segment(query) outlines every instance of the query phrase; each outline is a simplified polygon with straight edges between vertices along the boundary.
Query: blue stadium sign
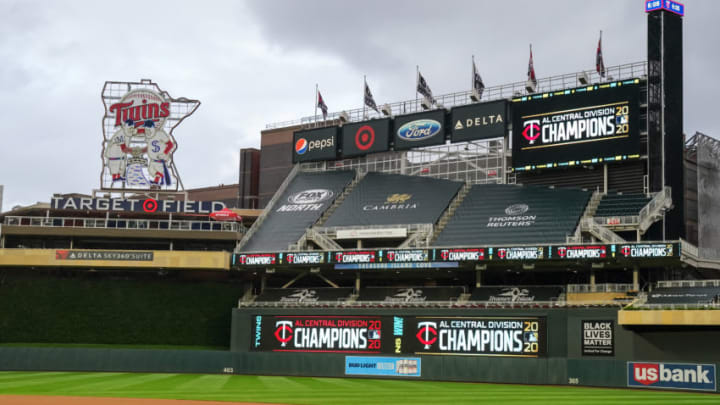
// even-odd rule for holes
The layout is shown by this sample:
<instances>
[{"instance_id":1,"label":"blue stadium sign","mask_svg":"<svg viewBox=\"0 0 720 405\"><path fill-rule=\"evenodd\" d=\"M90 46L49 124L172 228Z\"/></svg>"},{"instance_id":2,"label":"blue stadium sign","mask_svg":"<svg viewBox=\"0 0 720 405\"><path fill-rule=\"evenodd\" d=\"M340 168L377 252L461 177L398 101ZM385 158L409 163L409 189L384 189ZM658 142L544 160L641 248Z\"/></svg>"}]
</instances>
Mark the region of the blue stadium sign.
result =
<instances>
[{"instance_id":1,"label":"blue stadium sign","mask_svg":"<svg viewBox=\"0 0 720 405\"><path fill-rule=\"evenodd\" d=\"M650 12L658 10L665 10L676 14L684 17L684 5L678 2L670 0L646 0L645 7L645 12Z\"/></svg>"},{"instance_id":2,"label":"blue stadium sign","mask_svg":"<svg viewBox=\"0 0 720 405\"><path fill-rule=\"evenodd\" d=\"M627 362L627 387L640 388L673 389L709 391L716 391L716 370L714 364L690 364L647 362Z\"/></svg>"},{"instance_id":3,"label":"blue stadium sign","mask_svg":"<svg viewBox=\"0 0 720 405\"><path fill-rule=\"evenodd\" d=\"M408 377L421 377L421 359L417 357L408 358L404 357L381 357L359 356L345 356L345 375L383 376Z\"/></svg>"}]
</instances>

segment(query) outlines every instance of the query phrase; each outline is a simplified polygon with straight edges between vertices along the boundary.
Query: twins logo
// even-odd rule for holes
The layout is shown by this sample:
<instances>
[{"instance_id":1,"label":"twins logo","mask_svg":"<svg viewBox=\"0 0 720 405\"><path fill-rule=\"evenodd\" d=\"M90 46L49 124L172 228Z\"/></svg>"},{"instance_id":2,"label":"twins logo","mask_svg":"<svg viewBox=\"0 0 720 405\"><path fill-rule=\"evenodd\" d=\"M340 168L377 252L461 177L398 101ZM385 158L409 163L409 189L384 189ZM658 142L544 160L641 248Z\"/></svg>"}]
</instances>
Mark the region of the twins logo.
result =
<instances>
[{"instance_id":1,"label":"twins logo","mask_svg":"<svg viewBox=\"0 0 720 405\"><path fill-rule=\"evenodd\" d=\"M538 120L530 120L524 122L523 126L524 128L522 133L524 138L529 141L529 144L534 144L535 140L540 136L541 132L540 121Z\"/></svg>"},{"instance_id":2,"label":"twins logo","mask_svg":"<svg viewBox=\"0 0 720 405\"><path fill-rule=\"evenodd\" d=\"M287 343L291 340L293 336L292 321L276 321L276 329L274 333L275 338L281 343L281 347L286 347Z\"/></svg>"},{"instance_id":3,"label":"twins logo","mask_svg":"<svg viewBox=\"0 0 720 405\"><path fill-rule=\"evenodd\" d=\"M444 249L445 250L441 250L440 255L443 261L444 260L448 260L449 255L449 251Z\"/></svg>"},{"instance_id":4,"label":"twins logo","mask_svg":"<svg viewBox=\"0 0 720 405\"><path fill-rule=\"evenodd\" d=\"M296 141L295 146L295 150L298 155L301 155L306 153L308 149L308 142L305 138L301 138Z\"/></svg>"},{"instance_id":5,"label":"twins logo","mask_svg":"<svg viewBox=\"0 0 720 405\"><path fill-rule=\"evenodd\" d=\"M498 250L498 257L502 259L504 259L505 258L507 254L507 250L503 248L499 249Z\"/></svg>"},{"instance_id":6,"label":"twins logo","mask_svg":"<svg viewBox=\"0 0 720 405\"><path fill-rule=\"evenodd\" d=\"M563 258L565 257L567 248L563 246L557 248L557 252L560 257Z\"/></svg>"},{"instance_id":7,"label":"twins logo","mask_svg":"<svg viewBox=\"0 0 720 405\"><path fill-rule=\"evenodd\" d=\"M426 322L419 322L418 325L419 329L416 335L419 342L424 345L424 349L430 349L432 344L436 343L438 334L437 329L437 323L425 321Z\"/></svg>"},{"instance_id":8,"label":"twins logo","mask_svg":"<svg viewBox=\"0 0 720 405\"><path fill-rule=\"evenodd\" d=\"M624 245L626 246L622 246L620 250L621 254L626 257L631 255L631 250L630 246Z\"/></svg>"}]
</instances>

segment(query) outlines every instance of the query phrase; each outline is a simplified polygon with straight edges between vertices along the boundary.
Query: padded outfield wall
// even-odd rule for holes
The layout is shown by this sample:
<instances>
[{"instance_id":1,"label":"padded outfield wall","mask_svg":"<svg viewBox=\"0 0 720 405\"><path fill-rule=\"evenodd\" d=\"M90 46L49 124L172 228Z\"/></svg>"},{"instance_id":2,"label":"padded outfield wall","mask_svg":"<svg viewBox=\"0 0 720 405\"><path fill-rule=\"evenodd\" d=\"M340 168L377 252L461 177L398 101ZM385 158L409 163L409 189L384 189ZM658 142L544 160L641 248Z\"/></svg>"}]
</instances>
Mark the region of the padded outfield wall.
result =
<instances>
[{"instance_id":1,"label":"padded outfield wall","mask_svg":"<svg viewBox=\"0 0 720 405\"><path fill-rule=\"evenodd\" d=\"M614 387L626 387L628 382L628 362L702 363L720 366L720 350L714 342L720 341L720 327L651 327L629 328L618 325L616 308L505 309L389 308L357 309L329 309L245 308L234 310L231 351L238 354L235 372L252 374L305 375L347 377L346 357L393 357L405 359L420 358L420 379L439 380L535 384L571 384ZM339 316L344 318L371 316L378 316L384 321L398 317L413 319L420 317L428 320L472 318L521 319L545 319L545 353L535 357L521 357L455 354L424 354L420 351L399 353L339 353L253 351L257 336L254 328L258 315L274 329L276 320L285 320L294 316L315 317ZM611 350L583 344L583 332L592 333L595 327L609 324L611 329ZM413 339L418 329L404 332L403 339ZM268 349L292 350L291 345L279 348L275 341ZM261 339L273 338L262 330ZM419 347L411 342L402 342L411 346L411 350ZM396 347L390 338L390 352Z\"/></svg>"}]
</instances>

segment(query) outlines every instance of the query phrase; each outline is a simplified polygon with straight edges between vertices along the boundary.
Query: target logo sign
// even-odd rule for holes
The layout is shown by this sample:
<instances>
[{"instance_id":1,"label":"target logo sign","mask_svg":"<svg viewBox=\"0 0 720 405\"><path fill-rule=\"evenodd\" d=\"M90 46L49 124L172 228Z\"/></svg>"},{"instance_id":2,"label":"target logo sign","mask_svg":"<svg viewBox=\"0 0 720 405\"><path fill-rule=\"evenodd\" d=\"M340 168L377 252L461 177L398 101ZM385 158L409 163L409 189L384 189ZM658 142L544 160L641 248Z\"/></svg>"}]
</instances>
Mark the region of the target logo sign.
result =
<instances>
[{"instance_id":1,"label":"target logo sign","mask_svg":"<svg viewBox=\"0 0 720 405\"><path fill-rule=\"evenodd\" d=\"M158 208L158 204L157 200L151 198L147 198L143 203L143 209L145 212L152 213L156 212L157 208Z\"/></svg>"},{"instance_id":2,"label":"target logo sign","mask_svg":"<svg viewBox=\"0 0 720 405\"><path fill-rule=\"evenodd\" d=\"M369 148L373 146L375 139L375 132L372 127L368 125L360 126L355 135L355 144L358 149L364 151L368 150Z\"/></svg>"}]
</instances>

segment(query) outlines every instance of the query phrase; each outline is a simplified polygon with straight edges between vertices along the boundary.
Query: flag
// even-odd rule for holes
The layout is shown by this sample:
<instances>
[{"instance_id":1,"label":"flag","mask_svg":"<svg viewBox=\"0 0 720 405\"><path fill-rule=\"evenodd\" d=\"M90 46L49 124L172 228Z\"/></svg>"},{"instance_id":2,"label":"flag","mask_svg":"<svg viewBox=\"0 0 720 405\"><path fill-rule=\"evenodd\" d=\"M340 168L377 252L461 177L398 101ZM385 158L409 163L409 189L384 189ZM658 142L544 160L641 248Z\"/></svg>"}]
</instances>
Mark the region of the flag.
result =
<instances>
[{"instance_id":1,"label":"flag","mask_svg":"<svg viewBox=\"0 0 720 405\"><path fill-rule=\"evenodd\" d=\"M328 108L323 99L319 91L318 90L318 94L317 107L319 107L322 111L324 121L325 119L326 121L327 117Z\"/></svg>"},{"instance_id":2,"label":"flag","mask_svg":"<svg viewBox=\"0 0 720 405\"><path fill-rule=\"evenodd\" d=\"M475 64L473 60L473 67L472 65L473 73L473 89L477 91L479 99L480 97L481 99L485 86L480 75L477 70L477 69Z\"/></svg>"},{"instance_id":3,"label":"flag","mask_svg":"<svg viewBox=\"0 0 720 405\"><path fill-rule=\"evenodd\" d=\"M416 91L425 97L433 103L435 103L435 101L432 95L432 92L422 75L421 75L419 71L418 72L418 76L417 87Z\"/></svg>"},{"instance_id":4,"label":"flag","mask_svg":"<svg viewBox=\"0 0 720 405\"><path fill-rule=\"evenodd\" d=\"M606 72L602 54L602 32L601 32L598 44L596 55L596 70L600 75L600 76L604 78L606 74Z\"/></svg>"},{"instance_id":5,"label":"flag","mask_svg":"<svg viewBox=\"0 0 720 405\"><path fill-rule=\"evenodd\" d=\"M534 69L532 52L532 48L530 45L530 57L528 66L527 79L527 80L532 82L536 87L537 85L537 81Z\"/></svg>"},{"instance_id":6,"label":"flag","mask_svg":"<svg viewBox=\"0 0 720 405\"><path fill-rule=\"evenodd\" d=\"M379 111L375 101L367 83L365 81L364 96L364 104L379 113Z\"/></svg>"}]
</instances>

